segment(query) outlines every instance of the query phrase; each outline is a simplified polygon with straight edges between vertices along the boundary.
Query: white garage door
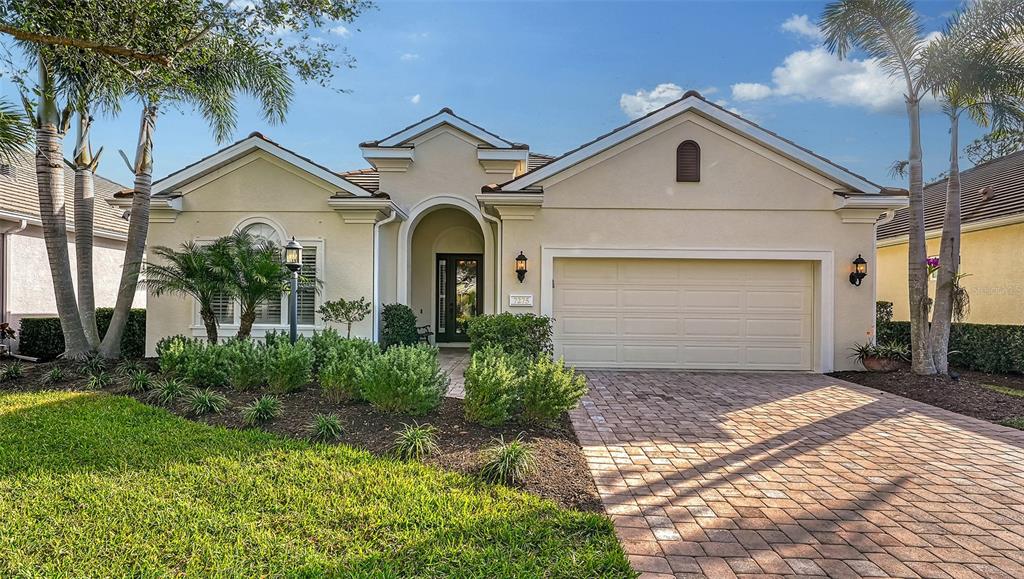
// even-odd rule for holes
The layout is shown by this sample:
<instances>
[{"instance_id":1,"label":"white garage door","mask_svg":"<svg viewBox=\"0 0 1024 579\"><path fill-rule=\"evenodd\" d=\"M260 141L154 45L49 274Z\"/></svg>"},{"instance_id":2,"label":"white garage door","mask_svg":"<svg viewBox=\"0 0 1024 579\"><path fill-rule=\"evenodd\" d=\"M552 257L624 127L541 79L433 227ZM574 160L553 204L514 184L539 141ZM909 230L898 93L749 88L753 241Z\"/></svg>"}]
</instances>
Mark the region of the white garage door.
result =
<instances>
[{"instance_id":1,"label":"white garage door","mask_svg":"<svg viewBox=\"0 0 1024 579\"><path fill-rule=\"evenodd\" d=\"M813 266L811 262L767 261L576 258L555 260L554 305L556 353L575 365L586 367L663 367L705 369L768 370L811 370L813 361Z\"/></svg>"}]
</instances>

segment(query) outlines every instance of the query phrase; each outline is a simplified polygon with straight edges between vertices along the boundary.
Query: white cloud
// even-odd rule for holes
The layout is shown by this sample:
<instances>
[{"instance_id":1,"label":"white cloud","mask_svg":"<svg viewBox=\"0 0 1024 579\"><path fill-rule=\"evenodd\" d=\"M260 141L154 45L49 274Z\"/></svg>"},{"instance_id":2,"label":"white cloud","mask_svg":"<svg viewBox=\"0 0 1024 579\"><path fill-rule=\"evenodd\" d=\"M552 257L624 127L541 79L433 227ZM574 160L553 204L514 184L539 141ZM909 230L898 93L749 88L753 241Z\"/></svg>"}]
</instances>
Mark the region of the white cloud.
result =
<instances>
[{"instance_id":1,"label":"white cloud","mask_svg":"<svg viewBox=\"0 0 1024 579\"><path fill-rule=\"evenodd\" d=\"M719 92L718 88L714 86L711 86L700 89L698 91L702 96L706 97L710 96Z\"/></svg>"},{"instance_id":2,"label":"white cloud","mask_svg":"<svg viewBox=\"0 0 1024 579\"><path fill-rule=\"evenodd\" d=\"M814 40L820 40L822 37L821 31L815 23L811 22L807 15L793 15L781 24L781 30L788 32Z\"/></svg>"},{"instance_id":3,"label":"white cloud","mask_svg":"<svg viewBox=\"0 0 1024 579\"><path fill-rule=\"evenodd\" d=\"M342 25L338 25L330 29L330 33L339 36L343 38L348 37L352 34L346 27Z\"/></svg>"},{"instance_id":4,"label":"white cloud","mask_svg":"<svg viewBox=\"0 0 1024 579\"><path fill-rule=\"evenodd\" d=\"M418 105L421 101L421 94L416 94L408 98L410 103L414 105Z\"/></svg>"},{"instance_id":5,"label":"white cloud","mask_svg":"<svg viewBox=\"0 0 1024 579\"><path fill-rule=\"evenodd\" d=\"M819 45L809 50L797 51L786 57L782 65L773 69L771 86L758 83L739 83L732 85L733 99L744 101L760 100L771 97L787 97L802 100L819 100L835 105L846 105L859 106L877 112L903 110L904 100L899 83L880 67L875 59L854 59L840 60Z\"/></svg>"},{"instance_id":6,"label":"white cloud","mask_svg":"<svg viewBox=\"0 0 1024 579\"><path fill-rule=\"evenodd\" d=\"M404 53L399 57L401 61L408 62L414 61L419 59L421 55L414 53Z\"/></svg>"},{"instance_id":7,"label":"white cloud","mask_svg":"<svg viewBox=\"0 0 1024 579\"><path fill-rule=\"evenodd\" d=\"M620 107L625 114L631 118L638 118L662 107L671 102L679 99L685 93L684 89L673 83L661 83L650 91L639 90L632 94L622 94L620 98Z\"/></svg>"}]
</instances>

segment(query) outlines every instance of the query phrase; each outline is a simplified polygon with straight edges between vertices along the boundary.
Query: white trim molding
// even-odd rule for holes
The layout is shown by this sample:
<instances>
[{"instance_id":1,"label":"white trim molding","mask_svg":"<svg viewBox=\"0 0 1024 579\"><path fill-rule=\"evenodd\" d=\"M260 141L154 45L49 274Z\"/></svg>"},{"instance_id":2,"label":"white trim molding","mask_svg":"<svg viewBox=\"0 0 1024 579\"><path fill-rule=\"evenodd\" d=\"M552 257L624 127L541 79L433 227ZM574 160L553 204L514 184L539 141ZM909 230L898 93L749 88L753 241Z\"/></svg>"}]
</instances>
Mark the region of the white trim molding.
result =
<instances>
[{"instance_id":1,"label":"white trim molding","mask_svg":"<svg viewBox=\"0 0 1024 579\"><path fill-rule=\"evenodd\" d=\"M397 214L399 219L404 219L408 216L390 199L379 197L369 199L350 197L333 197L328 200L328 205L341 215L346 224L373 224Z\"/></svg>"},{"instance_id":2,"label":"white trim molding","mask_svg":"<svg viewBox=\"0 0 1024 579\"><path fill-rule=\"evenodd\" d=\"M296 167L314 176L351 195L370 197L370 192L321 166L258 135L254 134L184 169L153 183L152 190L154 194L170 191L217 168L254 151L259 150Z\"/></svg>"},{"instance_id":3,"label":"white trim molding","mask_svg":"<svg viewBox=\"0 0 1024 579\"><path fill-rule=\"evenodd\" d=\"M909 206L909 197L893 195L863 195L851 196L835 195L835 210L839 215L843 223L877 224L895 211Z\"/></svg>"},{"instance_id":4,"label":"white trim molding","mask_svg":"<svg viewBox=\"0 0 1024 579\"><path fill-rule=\"evenodd\" d=\"M980 221L963 223L961 227L961 233L965 233L1024 223L1024 212L1008 215ZM881 239L877 240L877 247L887 247L897 245L905 244L909 242L909 235L905 234L899 236ZM926 230L926 239L937 238L941 236L941 228Z\"/></svg>"},{"instance_id":5,"label":"white trim molding","mask_svg":"<svg viewBox=\"0 0 1024 579\"><path fill-rule=\"evenodd\" d=\"M747 137L855 191L870 194L882 193L881 187L790 142L705 100L696 93L692 93L639 120L618 129L578 149L503 185L502 191L517 191L536 186L546 179L632 138L660 124L686 112L693 111L712 121Z\"/></svg>"},{"instance_id":6,"label":"white trim molding","mask_svg":"<svg viewBox=\"0 0 1024 579\"><path fill-rule=\"evenodd\" d=\"M533 220L536 214L542 208L544 197L543 193L529 193L525 194L505 193L482 193L475 196L482 208L493 209L501 220Z\"/></svg>"},{"instance_id":7,"label":"white trim molding","mask_svg":"<svg viewBox=\"0 0 1024 579\"><path fill-rule=\"evenodd\" d=\"M363 157L376 169L380 172L406 172L413 162L415 155L413 147L394 147L360 146Z\"/></svg>"},{"instance_id":8,"label":"white trim molding","mask_svg":"<svg viewBox=\"0 0 1024 579\"><path fill-rule=\"evenodd\" d=\"M511 147L513 144L457 116L449 109L443 109L436 114L426 118L415 124L376 143L382 147L392 147L401 145L441 125L447 124L493 147Z\"/></svg>"},{"instance_id":9,"label":"white trim molding","mask_svg":"<svg viewBox=\"0 0 1024 579\"><path fill-rule=\"evenodd\" d=\"M814 371L824 373L832 371L834 367L835 343L834 327L836 274L834 253L830 250L721 249L647 248L598 248L541 246L540 311L542 315L553 316L554 276L554 260L560 258L617 258L640 259L690 259L713 260L776 260L817 262L820 273L820 281L815 291L820 294L819 311L815 313L818 324L817 332L819 339L818 362Z\"/></svg>"}]
</instances>

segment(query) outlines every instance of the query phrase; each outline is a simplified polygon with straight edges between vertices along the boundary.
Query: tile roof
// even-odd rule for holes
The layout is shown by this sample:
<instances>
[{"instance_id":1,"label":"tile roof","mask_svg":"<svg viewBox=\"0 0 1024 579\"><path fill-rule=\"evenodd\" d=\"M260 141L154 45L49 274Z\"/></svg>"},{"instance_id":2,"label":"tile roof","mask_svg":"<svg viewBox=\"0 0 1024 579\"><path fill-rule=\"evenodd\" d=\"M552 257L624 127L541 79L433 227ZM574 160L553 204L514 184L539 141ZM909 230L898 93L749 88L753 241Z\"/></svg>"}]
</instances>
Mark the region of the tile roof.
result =
<instances>
[{"instance_id":1,"label":"tile roof","mask_svg":"<svg viewBox=\"0 0 1024 579\"><path fill-rule=\"evenodd\" d=\"M380 177L378 171L373 167L345 172L339 173L341 177L369 191L374 192L378 191L380 186ZM552 161L556 157L549 155L530 152L527 163L527 170L533 170L542 166Z\"/></svg>"},{"instance_id":2,"label":"tile roof","mask_svg":"<svg viewBox=\"0 0 1024 579\"><path fill-rule=\"evenodd\" d=\"M961 186L962 194L961 217L964 224L982 221L1015 214L1024 213L1024 151L1020 151L971 168L961 173ZM944 219L947 180L943 179L927 185L924 190L925 231L940 229ZM900 209L889 223L879 226L877 235L878 239L886 239L909 234L909 209ZM987 195L982 193L988 188Z\"/></svg>"},{"instance_id":3,"label":"tile roof","mask_svg":"<svg viewBox=\"0 0 1024 579\"><path fill-rule=\"evenodd\" d=\"M29 150L16 156L10 163L14 177L0 176L0 211L6 212L33 219L40 219L40 214L35 167L34 153ZM101 232L120 236L127 235L128 222L122 218L123 211L110 205L105 201L126 187L96 174L94 180L95 205L94 226L97 233ZM74 170L64 165L64 176L66 211L69 224L73 223L74 207Z\"/></svg>"}]
</instances>

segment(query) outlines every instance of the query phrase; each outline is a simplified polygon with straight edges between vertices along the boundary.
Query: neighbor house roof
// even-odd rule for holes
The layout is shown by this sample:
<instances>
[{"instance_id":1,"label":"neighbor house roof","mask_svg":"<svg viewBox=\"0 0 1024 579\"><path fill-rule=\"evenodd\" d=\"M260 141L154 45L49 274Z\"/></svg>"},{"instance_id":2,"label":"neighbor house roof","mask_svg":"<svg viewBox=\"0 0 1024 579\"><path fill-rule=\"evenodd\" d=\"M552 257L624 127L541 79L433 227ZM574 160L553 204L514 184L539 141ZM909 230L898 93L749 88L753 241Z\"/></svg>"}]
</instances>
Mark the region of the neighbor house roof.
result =
<instances>
[{"instance_id":1,"label":"neighbor house roof","mask_svg":"<svg viewBox=\"0 0 1024 579\"><path fill-rule=\"evenodd\" d=\"M231 144L197 161L154 182L152 188L155 196L172 194L174 189L256 150L261 150L288 163L298 167L337 187L343 192L357 196L371 196L371 192L346 179L342 175L327 168L306 157L286 148L258 132L253 132L246 138Z\"/></svg>"},{"instance_id":2,"label":"neighbor house roof","mask_svg":"<svg viewBox=\"0 0 1024 579\"><path fill-rule=\"evenodd\" d=\"M534 169L499 186L496 190L520 192L535 189L541 181L570 168L665 121L688 111L692 111L748 137L775 151L836 181L855 193L875 194L884 193L886 189L849 170L722 107L705 99L696 91L689 91L679 99L596 138L556 158L549 163Z\"/></svg>"},{"instance_id":3,"label":"neighbor house roof","mask_svg":"<svg viewBox=\"0 0 1024 579\"><path fill-rule=\"evenodd\" d=\"M961 218L963 224L977 223L1017 215L1024 217L1024 150L976 166L961 173ZM945 212L947 180L943 179L927 185L924 190L925 231L937 230L942 227ZM909 209L898 210L891 221L878 227L877 237L881 240L909 235Z\"/></svg>"},{"instance_id":4,"label":"neighbor house roof","mask_svg":"<svg viewBox=\"0 0 1024 579\"><path fill-rule=\"evenodd\" d=\"M339 173L342 177L360 186L368 191L375 192L379 190L380 186L380 178L378 170L374 168L367 168ZM532 170L542 166L552 161L556 157L549 155L530 152L527 163L527 170Z\"/></svg>"},{"instance_id":5,"label":"neighbor house roof","mask_svg":"<svg viewBox=\"0 0 1024 579\"><path fill-rule=\"evenodd\" d=\"M41 218L35 168L34 152L26 151L18 154L0 168L0 216L4 216L38 222ZM123 210L111 206L105 202L126 187L99 175L94 175L94 194L96 198L94 205L94 229L97 235L125 238L128 228L128 222L122 218ZM74 171L65 165L64 170L65 210L69 226L73 228L74 204Z\"/></svg>"}]
</instances>

